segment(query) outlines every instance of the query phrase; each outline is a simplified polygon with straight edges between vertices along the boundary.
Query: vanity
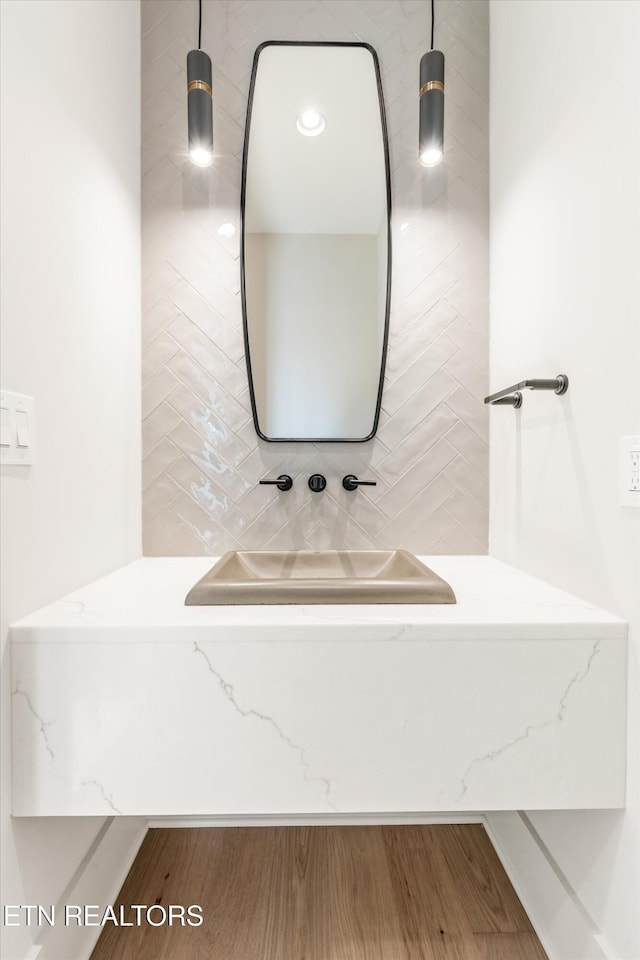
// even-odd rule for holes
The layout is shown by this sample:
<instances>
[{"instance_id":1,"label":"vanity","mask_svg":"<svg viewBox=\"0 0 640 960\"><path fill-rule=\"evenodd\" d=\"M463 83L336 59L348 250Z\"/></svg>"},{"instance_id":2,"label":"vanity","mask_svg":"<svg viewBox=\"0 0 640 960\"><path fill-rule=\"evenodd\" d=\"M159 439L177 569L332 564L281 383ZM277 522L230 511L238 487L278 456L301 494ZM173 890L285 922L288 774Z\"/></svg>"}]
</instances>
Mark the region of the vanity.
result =
<instances>
[{"instance_id":1,"label":"vanity","mask_svg":"<svg viewBox=\"0 0 640 960\"><path fill-rule=\"evenodd\" d=\"M184 606L186 592L210 569L213 558L142 558L18 622L12 627L13 814L17 816L141 815L146 816L268 816L451 812L509 809L616 808L625 804L626 670L626 622L488 556L424 557L426 564L455 589L456 604Z\"/></svg>"},{"instance_id":2,"label":"vanity","mask_svg":"<svg viewBox=\"0 0 640 960\"><path fill-rule=\"evenodd\" d=\"M365 43L267 41L256 50L251 78L242 167L241 284L244 348L256 447L226 448L224 429L199 438L184 453L180 488L185 497L196 487L217 520L234 511L239 523L227 540L246 549L225 559L216 578L205 578L215 558L142 558L22 620L12 627L13 815L22 816L269 817L622 807L625 802L627 623L488 556L435 556L422 559L435 576L427 584L436 602L415 602L415 563L402 550L378 551L378 558L341 557L343 571L351 565L351 582L332 574L334 558L270 553L268 560L251 549L274 541L254 521L274 503L333 504L330 542L340 545L341 527L361 504L356 542L376 543L376 525L401 515L457 454L444 435L460 420L453 400L440 437L420 460L403 461L397 434L376 449L378 424L408 406L409 418L398 417L398 435L458 391L447 373L429 402L420 391L440 374L417 364L403 394L381 405L390 328L391 254L391 181L384 101L377 53ZM412 470L413 481L385 516L363 490ZM301 445L309 444L309 472L331 468L333 479L311 472L305 503L287 470L301 471ZM232 348L234 379L210 395L224 421L225 400L245 384L235 365L242 351ZM395 367L411 363L433 332L402 340ZM420 293L399 322L418 327L425 304ZM402 545L413 517L404 516L402 533L382 537ZM227 350L223 322L206 333ZM236 486L230 480L244 455L244 473ZM456 473L448 494L466 489ZM295 511L279 514L283 531ZM180 409L186 423L202 416ZM316 547L312 527L305 546Z\"/></svg>"}]
</instances>

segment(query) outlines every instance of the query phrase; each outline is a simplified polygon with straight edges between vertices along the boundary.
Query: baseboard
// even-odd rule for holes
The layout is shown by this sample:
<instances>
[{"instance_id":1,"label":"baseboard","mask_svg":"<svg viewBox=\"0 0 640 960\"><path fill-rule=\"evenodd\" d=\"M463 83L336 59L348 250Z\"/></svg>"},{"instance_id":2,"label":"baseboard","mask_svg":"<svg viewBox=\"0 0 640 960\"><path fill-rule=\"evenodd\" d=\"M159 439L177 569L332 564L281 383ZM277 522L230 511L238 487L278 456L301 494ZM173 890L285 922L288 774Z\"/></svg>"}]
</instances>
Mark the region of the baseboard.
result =
<instances>
[{"instance_id":1,"label":"baseboard","mask_svg":"<svg viewBox=\"0 0 640 960\"><path fill-rule=\"evenodd\" d=\"M89 904L104 907L114 903L141 845L148 828L146 818L113 817L107 821L62 896L56 912L56 916L63 916L65 904ZM66 960L89 960L101 931L101 927L68 927L57 925L45 933L37 945L38 953L29 956L29 960Z\"/></svg>"},{"instance_id":2,"label":"baseboard","mask_svg":"<svg viewBox=\"0 0 640 960\"><path fill-rule=\"evenodd\" d=\"M537 836L525 815L518 812L495 812L485 814L485 827L512 884L550 960L613 960L613 956L608 950L599 931L570 885Z\"/></svg>"},{"instance_id":3,"label":"baseboard","mask_svg":"<svg viewBox=\"0 0 640 960\"><path fill-rule=\"evenodd\" d=\"M324 813L322 814L284 814L221 816L163 817L150 818L148 822L149 828L243 827L300 826L384 825L456 823L485 823L484 816L480 814L437 813L433 814L409 813L394 814L390 813Z\"/></svg>"}]
</instances>

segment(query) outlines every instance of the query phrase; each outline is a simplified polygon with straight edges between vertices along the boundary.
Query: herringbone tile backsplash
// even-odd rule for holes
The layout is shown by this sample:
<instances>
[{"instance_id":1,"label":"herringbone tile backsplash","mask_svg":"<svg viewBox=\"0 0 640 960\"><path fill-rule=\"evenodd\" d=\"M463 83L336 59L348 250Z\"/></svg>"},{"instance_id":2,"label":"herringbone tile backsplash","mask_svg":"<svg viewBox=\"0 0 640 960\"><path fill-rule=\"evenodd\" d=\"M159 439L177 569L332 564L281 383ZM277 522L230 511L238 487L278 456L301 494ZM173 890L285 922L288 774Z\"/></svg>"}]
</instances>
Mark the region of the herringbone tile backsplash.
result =
<instances>
[{"instance_id":1,"label":"herringbone tile backsplash","mask_svg":"<svg viewBox=\"0 0 640 960\"><path fill-rule=\"evenodd\" d=\"M231 548L405 547L416 553L484 553L487 549L488 487L488 418L482 399L487 390L488 342L488 0L436 0L436 46L446 54L445 162L429 171L417 162L419 59L429 48L430 0L203 0L203 46L213 60L215 163L201 171L186 158L186 53L197 44L197 0L142 0L143 356L144 551L146 555L218 555ZM362 444L270 444L257 440L252 421L243 350L239 263L239 208L243 133L252 59L256 46L268 39L367 41L379 54L390 137L393 263L389 350L379 432L373 441ZM258 484L259 478L292 474L294 489L286 494ZM378 483L352 494L342 490L341 479L348 472ZM315 471L328 476L324 494L311 494L305 481Z\"/></svg>"}]
</instances>

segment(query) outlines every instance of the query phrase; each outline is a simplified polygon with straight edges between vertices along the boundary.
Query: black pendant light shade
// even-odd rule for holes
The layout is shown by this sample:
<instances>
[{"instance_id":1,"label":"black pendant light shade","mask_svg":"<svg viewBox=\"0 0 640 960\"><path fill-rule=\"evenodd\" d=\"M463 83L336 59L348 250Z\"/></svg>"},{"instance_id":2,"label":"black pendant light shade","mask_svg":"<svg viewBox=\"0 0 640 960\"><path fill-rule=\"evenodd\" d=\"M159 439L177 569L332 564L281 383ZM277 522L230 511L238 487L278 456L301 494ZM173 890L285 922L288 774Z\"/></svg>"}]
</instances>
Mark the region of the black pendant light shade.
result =
<instances>
[{"instance_id":1,"label":"black pendant light shade","mask_svg":"<svg viewBox=\"0 0 640 960\"><path fill-rule=\"evenodd\" d=\"M207 166L212 162L213 156L212 84L212 69L210 57L200 49L193 49L187 55L188 126L188 145L190 158L197 166Z\"/></svg>"},{"instance_id":2,"label":"black pendant light shade","mask_svg":"<svg viewBox=\"0 0 640 960\"><path fill-rule=\"evenodd\" d=\"M420 66L419 142L419 159L421 164L428 167L437 165L441 161L443 154L444 130L444 53L433 49L421 57Z\"/></svg>"}]
</instances>

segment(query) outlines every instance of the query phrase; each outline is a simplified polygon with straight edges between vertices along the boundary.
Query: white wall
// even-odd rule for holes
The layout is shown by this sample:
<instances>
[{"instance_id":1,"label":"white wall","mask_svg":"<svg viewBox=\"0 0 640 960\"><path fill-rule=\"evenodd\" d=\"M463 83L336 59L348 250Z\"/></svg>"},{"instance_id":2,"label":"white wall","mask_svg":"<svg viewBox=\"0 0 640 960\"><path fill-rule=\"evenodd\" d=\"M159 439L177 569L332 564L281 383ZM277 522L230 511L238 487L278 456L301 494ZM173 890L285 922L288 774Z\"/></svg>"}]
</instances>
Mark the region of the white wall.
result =
<instances>
[{"instance_id":1,"label":"white wall","mask_svg":"<svg viewBox=\"0 0 640 960\"><path fill-rule=\"evenodd\" d=\"M548 394L526 394L521 412L499 407L491 412L491 492L490 552L620 615L630 621L629 750L628 805L626 812L531 813L530 821L588 915L607 957L639 958L638 928L638 676L639 512L618 505L618 439L640 430L639 309L639 4L634 0L555 0L552 4L529 0L493 0L491 12L491 382L495 390L527 376L570 375L570 391L564 399Z\"/></svg>"},{"instance_id":2,"label":"white wall","mask_svg":"<svg viewBox=\"0 0 640 960\"><path fill-rule=\"evenodd\" d=\"M140 555L139 473L140 263L139 179L140 175L140 6L130 0L6 0L0 3L2 43L1 111L2 221L2 388L32 395L36 403L38 462L31 468L2 468L2 866L2 900L6 903L55 903L101 827L102 820L10 821L9 680L8 623ZM2 960L22 960L31 942L30 930L14 928L2 930Z\"/></svg>"}]
</instances>

